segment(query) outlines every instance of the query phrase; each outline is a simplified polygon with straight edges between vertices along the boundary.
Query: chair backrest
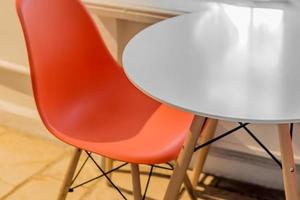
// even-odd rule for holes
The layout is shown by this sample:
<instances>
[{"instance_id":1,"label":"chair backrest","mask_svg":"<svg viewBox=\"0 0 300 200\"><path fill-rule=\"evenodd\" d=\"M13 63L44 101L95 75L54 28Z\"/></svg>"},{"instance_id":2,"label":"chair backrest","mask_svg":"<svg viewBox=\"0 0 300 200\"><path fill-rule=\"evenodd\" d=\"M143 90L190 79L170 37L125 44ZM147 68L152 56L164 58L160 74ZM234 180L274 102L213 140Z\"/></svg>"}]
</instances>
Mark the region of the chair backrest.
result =
<instances>
[{"instance_id":1,"label":"chair backrest","mask_svg":"<svg viewBox=\"0 0 300 200\"><path fill-rule=\"evenodd\" d=\"M87 92L95 87L99 87L99 83L114 73L114 70L119 70L115 62L106 47L96 27L91 18L79 0L16 0L17 10L22 26L26 42L30 65L31 77L36 103L42 118L46 121L44 113L48 115L55 114L54 110L59 110L71 103L77 98L81 98L83 92Z\"/></svg>"}]
</instances>

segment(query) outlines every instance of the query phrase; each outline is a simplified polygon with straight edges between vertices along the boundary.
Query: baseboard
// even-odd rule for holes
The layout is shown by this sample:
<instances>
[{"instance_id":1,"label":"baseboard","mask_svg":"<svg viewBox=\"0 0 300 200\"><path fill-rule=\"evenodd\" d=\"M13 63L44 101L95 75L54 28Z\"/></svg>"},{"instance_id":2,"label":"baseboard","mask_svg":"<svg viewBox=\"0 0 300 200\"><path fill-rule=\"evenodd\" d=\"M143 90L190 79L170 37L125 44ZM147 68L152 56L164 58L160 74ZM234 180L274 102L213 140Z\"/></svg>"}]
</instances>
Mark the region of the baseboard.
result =
<instances>
[{"instance_id":1,"label":"baseboard","mask_svg":"<svg viewBox=\"0 0 300 200\"><path fill-rule=\"evenodd\" d=\"M283 190L283 183L281 171L280 167L270 158L268 158L239 151L228 149L216 147L211 147L204 169L204 172L215 175L249 183L260 185L267 188L271 188ZM296 166L298 172L299 172L300 168L300 164ZM298 173L298 181L300 181L300 177Z\"/></svg>"},{"instance_id":2,"label":"baseboard","mask_svg":"<svg viewBox=\"0 0 300 200\"><path fill-rule=\"evenodd\" d=\"M240 162L247 164L258 166L269 169L279 169L279 167L277 163L275 163L275 161L270 158L268 158L252 154L239 151L237 151L230 149L215 147L211 147L210 151L210 155L215 157ZM297 166L300 170L300 165L298 165Z\"/></svg>"}]
</instances>

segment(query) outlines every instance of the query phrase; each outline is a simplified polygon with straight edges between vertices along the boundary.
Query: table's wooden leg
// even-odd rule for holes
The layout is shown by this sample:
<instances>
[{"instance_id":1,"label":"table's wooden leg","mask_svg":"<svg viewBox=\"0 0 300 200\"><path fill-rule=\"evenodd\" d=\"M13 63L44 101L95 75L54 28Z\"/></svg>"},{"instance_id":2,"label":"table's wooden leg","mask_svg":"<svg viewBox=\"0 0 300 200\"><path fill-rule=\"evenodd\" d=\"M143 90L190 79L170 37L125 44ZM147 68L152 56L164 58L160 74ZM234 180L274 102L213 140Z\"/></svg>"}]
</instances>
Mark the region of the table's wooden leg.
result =
<instances>
[{"instance_id":1,"label":"table's wooden leg","mask_svg":"<svg viewBox=\"0 0 300 200\"><path fill-rule=\"evenodd\" d=\"M195 189L198 183L199 177L203 169L204 164L206 160L210 145L208 145L208 146L201 149L196 152L196 160L193 171L193 175L192 184ZM207 119L207 120L201 133L199 140L200 144L202 144L208 141L214 137L218 122L218 120L214 119Z\"/></svg>"},{"instance_id":2,"label":"table's wooden leg","mask_svg":"<svg viewBox=\"0 0 300 200\"><path fill-rule=\"evenodd\" d=\"M282 170L283 178L284 182L285 194L287 200L299 200L298 191L297 176L296 167L294 161L294 157L291 138L289 132L289 128L288 124L280 124L279 126L278 124L279 136L280 147L282 162Z\"/></svg>"},{"instance_id":3,"label":"table's wooden leg","mask_svg":"<svg viewBox=\"0 0 300 200\"><path fill-rule=\"evenodd\" d=\"M178 198L178 196L179 190L182 184L188 167L192 156L194 151L194 148L197 142L197 140L199 136L204 123L204 117L196 116L195 116L192 123L189 131L186 138L183 146L176 161L175 169L174 170L166 192L164 198L164 200L174 200Z\"/></svg>"}]
</instances>

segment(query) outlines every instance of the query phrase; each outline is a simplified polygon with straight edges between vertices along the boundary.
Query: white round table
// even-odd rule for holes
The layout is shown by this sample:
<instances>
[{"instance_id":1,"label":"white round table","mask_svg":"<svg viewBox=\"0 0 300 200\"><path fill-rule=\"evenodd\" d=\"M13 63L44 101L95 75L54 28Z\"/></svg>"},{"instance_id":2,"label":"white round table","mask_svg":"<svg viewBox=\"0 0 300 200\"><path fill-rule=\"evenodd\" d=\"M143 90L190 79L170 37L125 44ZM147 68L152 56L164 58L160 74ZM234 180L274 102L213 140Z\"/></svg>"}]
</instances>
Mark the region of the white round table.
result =
<instances>
[{"instance_id":1,"label":"white round table","mask_svg":"<svg viewBox=\"0 0 300 200\"><path fill-rule=\"evenodd\" d=\"M295 9L279 9L244 7L212 3L207 10L200 13L189 14L169 19L153 25L136 35L126 46L123 56L123 64L128 78L141 90L150 96L162 102L196 114L194 122L199 127L194 130L192 125L190 136L185 143L185 148L188 144L190 149L194 148L198 133L192 134L201 129L203 122L202 117L217 119L257 123L274 123L279 124L279 137L281 144L282 161L286 195L287 199L297 199L295 193L297 189L296 173L290 137L288 135L288 127L287 123L300 121L300 12ZM181 151L178 163L190 161L191 152L185 153ZM165 199L176 198L170 192L178 189L170 183ZM177 177L177 181L183 180L180 170L175 170L171 182Z\"/></svg>"}]
</instances>

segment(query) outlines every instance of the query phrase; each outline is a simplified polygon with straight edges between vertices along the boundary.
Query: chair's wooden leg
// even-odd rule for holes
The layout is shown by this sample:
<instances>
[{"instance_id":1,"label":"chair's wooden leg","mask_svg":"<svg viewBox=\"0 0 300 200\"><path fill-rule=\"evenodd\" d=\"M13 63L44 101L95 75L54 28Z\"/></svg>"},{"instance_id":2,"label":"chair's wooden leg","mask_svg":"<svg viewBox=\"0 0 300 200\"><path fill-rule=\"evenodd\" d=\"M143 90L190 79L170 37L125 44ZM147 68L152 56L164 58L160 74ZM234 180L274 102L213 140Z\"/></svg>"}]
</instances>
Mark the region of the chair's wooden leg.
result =
<instances>
[{"instance_id":1,"label":"chair's wooden leg","mask_svg":"<svg viewBox=\"0 0 300 200\"><path fill-rule=\"evenodd\" d=\"M285 195L287 200L299 200L297 177L296 167L294 161L294 157L291 138L289 132L289 125L287 124L280 124L279 126L278 124L279 136L280 147L282 162L282 170L284 185L285 191Z\"/></svg>"},{"instance_id":2,"label":"chair's wooden leg","mask_svg":"<svg viewBox=\"0 0 300 200\"><path fill-rule=\"evenodd\" d=\"M195 145L196 145L197 141L204 123L204 117L196 116L195 116L192 123L189 131L186 138L183 146L176 161L175 170L174 168L173 174L167 188L167 190L164 197L164 200L174 200L178 198L178 196L179 190L182 184L187 170L193 154Z\"/></svg>"},{"instance_id":3,"label":"chair's wooden leg","mask_svg":"<svg viewBox=\"0 0 300 200\"><path fill-rule=\"evenodd\" d=\"M196 160L193 171L193 175L192 184L195 189L196 187L201 173L203 169L204 164L206 160L209 149L210 144L209 146L205 147L201 149L196 152ZM207 119L207 120L204 126L199 139L200 144L202 144L208 141L214 137L218 122L218 120L214 119Z\"/></svg>"},{"instance_id":4,"label":"chair's wooden leg","mask_svg":"<svg viewBox=\"0 0 300 200\"><path fill-rule=\"evenodd\" d=\"M106 172L112 170L113 166L113 160L109 158L105 158L105 170ZM106 184L109 186L111 186L111 184L106 178ZM107 175L111 180L112 176L112 173L110 173L108 174Z\"/></svg>"},{"instance_id":5,"label":"chair's wooden leg","mask_svg":"<svg viewBox=\"0 0 300 200\"><path fill-rule=\"evenodd\" d=\"M196 194L191 182L190 181L190 180L187 174L186 174L184 178L184 185L187 191L190 198L190 199L195 200L197 200L197 194Z\"/></svg>"},{"instance_id":6,"label":"chair's wooden leg","mask_svg":"<svg viewBox=\"0 0 300 200\"><path fill-rule=\"evenodd\" d=\"M102 157L101 163L101 167L105 172L106 170L106 162L107 158L103 156Z\"/></svg>"},{"instance_id":7,"label":"chair's wooden leg","mask_svg":"<svg viewBox=\"0 0 300 200\"><path fill-rule=\"evenodd\" d=\"M64 200L66 197L69 190L70 185L74 174L77 166L77 164L81 154L81 149L76 148L73 153L68 167L67 172L64 178L63 183L61 187L61 189L58 195L58 200Z\"/></svg>"},{"instance_id":8,"label":"chair's wooden leg","mask_svg":"<svg viewBox=\"0 0 300 200\"><path fill-rule=\"evenodd\" d=\"M139 167L138 164L131 164L132 178L133 190L133 194L134 200L141 200L142 198L141 188L140 177Z\"/></svg>"}]
</instances>

